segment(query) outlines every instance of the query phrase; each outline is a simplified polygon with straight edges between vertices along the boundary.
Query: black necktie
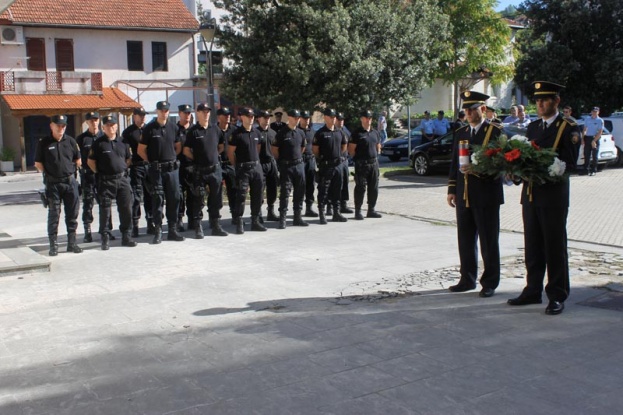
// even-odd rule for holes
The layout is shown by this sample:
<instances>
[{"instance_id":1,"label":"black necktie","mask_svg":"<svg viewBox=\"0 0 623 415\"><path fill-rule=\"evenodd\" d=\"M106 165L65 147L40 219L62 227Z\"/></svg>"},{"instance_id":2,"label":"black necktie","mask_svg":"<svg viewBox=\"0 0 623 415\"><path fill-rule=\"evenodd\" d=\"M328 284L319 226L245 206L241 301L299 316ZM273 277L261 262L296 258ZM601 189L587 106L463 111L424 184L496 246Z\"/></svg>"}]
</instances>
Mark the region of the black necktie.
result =
<instances>
[{"instance_id":1,"label":"black necktie","mask_svg":"<svg viewBox=\"0 0 623 415\"><path fill-rule=\"evenodd\" d=\"M476 132L475 128L471 128L471 136L469 137L474 138L476 134Z\"/></svg>"},{"instance_id":2,"label":"black necktie","mask_svg":"<svg viewBox=\"0 0 623 415\"><path fill-rule=\"evenodd\" d=\"M548 125L546 121L543 121L543 130L544 130L546 129Z\"/></svg>"}]
</instances>

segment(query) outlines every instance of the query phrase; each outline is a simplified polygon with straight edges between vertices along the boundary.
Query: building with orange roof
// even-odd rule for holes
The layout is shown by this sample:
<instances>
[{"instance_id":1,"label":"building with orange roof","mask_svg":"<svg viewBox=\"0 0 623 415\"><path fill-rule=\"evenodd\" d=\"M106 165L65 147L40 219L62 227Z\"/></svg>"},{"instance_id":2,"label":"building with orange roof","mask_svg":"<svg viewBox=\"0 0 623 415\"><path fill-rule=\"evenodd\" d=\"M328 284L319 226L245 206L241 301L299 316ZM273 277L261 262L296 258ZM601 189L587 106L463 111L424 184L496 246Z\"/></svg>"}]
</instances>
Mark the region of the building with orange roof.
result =
<instances>
[{"instance_id":1,"label":"building with orange roof","mask_svg":"<svg viewBox=\"0 0 623 415\"><path fill-rule=\"evenodd\" d=\"M130 115L135 107L144 107L148 112L155 111L155 102L166 99L174 105L196 102L199 88L196 84L197 61L194 37L200 24L185 4L194 6L195 2L187 0L109 0L105 2L86 2L82 0L15 0L0 16L0 147L8 146L19 152L14 162L23 169L33 164L34 150L37 141L49 133L49 116L56 114L69 115L68 134L74 136L83 131L84 114L89 111ZM120 129L131 121L129 117L120 117Z\"/></svg>"}]
</instances>

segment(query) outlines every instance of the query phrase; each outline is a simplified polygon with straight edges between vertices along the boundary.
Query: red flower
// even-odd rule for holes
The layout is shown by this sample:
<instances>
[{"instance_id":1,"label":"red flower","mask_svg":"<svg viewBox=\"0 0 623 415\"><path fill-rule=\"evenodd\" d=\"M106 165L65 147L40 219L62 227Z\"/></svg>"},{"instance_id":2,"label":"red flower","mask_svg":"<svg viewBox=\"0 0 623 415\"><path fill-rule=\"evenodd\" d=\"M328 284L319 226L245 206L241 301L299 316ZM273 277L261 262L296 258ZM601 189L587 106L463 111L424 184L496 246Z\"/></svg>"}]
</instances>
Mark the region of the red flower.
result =
<instances>
[{"instance_id":1,"label":"red flower","mask_svg":"<svg viewBox=\"0 0 623 415\"><path fill-rule=\"evenodd\" d=\"M530 141L530 143L534 149L539 150L540 150L540 148L534 141Z\"/></svg>"},{"instance_id":2,"label":"red flower","mask_svg":"<svg viewBox=\"0 0 623 415\"><path fill-rule=\"evenodd\" d=\"M520 158L521 154L521 151L518 149L514 149L510 151L505 153L504 158L505 156L506 161L511 162L515 160Z\"/></svg>"},{"instance_id":3,"label":"red flower","mask_svg":"<svg viewBox=\"0 0 623 415\"><path fill-rule=\"evenodd\" d=\"M487 149L485 152L485 156L489 157L493 157L497 154L503 150L500 148L494 148L492 149Z\"/></svg>"}]
</instances>

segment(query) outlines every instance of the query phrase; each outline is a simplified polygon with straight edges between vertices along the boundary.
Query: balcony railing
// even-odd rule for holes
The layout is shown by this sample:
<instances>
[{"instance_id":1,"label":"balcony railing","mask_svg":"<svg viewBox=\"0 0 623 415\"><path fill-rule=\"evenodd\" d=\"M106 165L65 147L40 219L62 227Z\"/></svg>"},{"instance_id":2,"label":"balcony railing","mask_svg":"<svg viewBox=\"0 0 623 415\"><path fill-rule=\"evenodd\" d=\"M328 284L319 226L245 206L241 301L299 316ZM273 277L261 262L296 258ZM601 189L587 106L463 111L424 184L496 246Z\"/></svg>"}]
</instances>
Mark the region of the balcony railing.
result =
<instances>
[{"instance_id":1,"label":"balcony railing","mask_svg":"<svg viewBox=\"0 0 623 415\"><path fill-rule=\"evenodd\" d=\"M103 84L102 72L48 71L7 71L5 72L0 72L0 93L35 94L51 93L72 94L97 94L102 92Z\"/></svg>"}]
</instances>

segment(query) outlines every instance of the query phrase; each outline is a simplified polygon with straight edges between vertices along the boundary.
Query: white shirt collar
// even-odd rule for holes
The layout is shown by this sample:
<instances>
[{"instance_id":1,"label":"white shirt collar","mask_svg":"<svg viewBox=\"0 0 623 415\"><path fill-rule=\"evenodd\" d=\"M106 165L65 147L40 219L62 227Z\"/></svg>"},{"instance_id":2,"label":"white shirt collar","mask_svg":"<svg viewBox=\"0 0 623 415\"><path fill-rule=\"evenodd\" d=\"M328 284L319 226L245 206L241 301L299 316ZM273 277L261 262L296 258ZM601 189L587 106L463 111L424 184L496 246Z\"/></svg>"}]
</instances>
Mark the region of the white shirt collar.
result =
<instances>
[{"instance_id":1,"label":"white shirt collar","mask_svg":"<svg viewBox=\"0 0 623 415\"><path fill-rule=\"evenodd\" d=\"M484 116L480 123L477 126L473 127L470 123L470 128L474 128L473 129L475 130L475 134L477 134L481 127L484 123L486 119ZM471 129L470 129L470 133L471 133Z\"/></svg>"},{"instance_id":2,"label":"white shirt collar","mask_svg":"<svg viewBox=\"0 0 623 415\"><path fill-rule=\"evenodd\" d=\"M547 126L551 125L554 121L559 115L559 112L555 112L557 113L553 116L547 119L542 119L547 125Z\"/></svg>"}]
</instances>

